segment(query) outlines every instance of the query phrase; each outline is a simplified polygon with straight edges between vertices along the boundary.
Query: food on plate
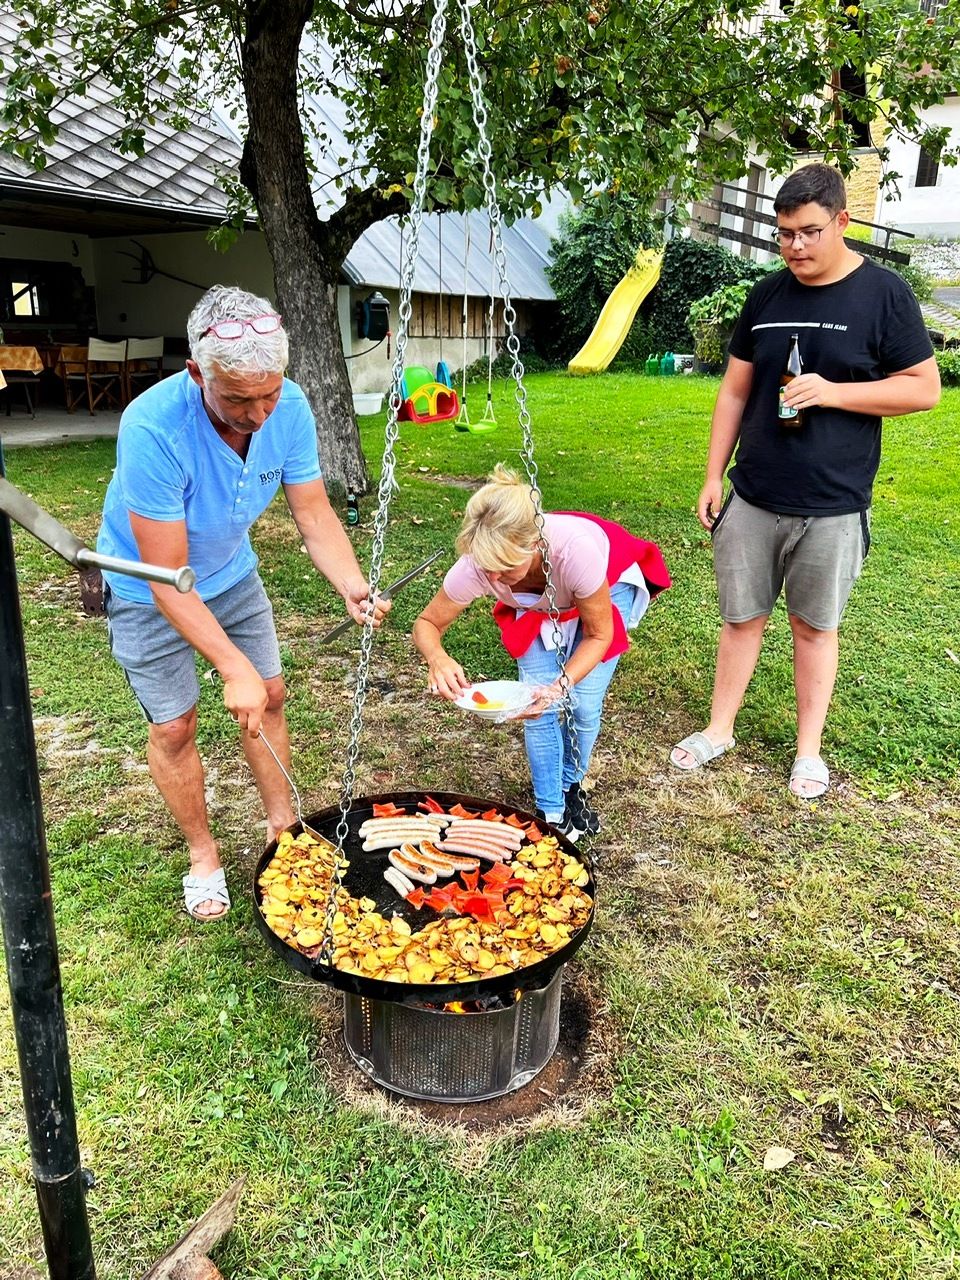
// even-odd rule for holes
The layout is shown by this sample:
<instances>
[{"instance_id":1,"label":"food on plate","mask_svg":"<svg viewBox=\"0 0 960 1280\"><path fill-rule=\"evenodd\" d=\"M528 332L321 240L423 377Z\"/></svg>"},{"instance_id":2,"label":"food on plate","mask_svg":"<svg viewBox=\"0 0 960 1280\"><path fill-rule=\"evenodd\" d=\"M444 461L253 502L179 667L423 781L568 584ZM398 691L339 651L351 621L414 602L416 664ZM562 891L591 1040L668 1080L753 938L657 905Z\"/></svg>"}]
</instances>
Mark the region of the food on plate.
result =
<instances>
[{"instance_id":1,"label":"food on plate","mask_svg":"<svg viewBox=\"0 0 960 1280\"><path fill-rule=\"evenodd\" d=\"M497 862L485 872L461 869L460 880L441 886L430 880L404 895L412 905L442 911L415 930L401 917L386 918L369 897L355 898L342 886L336 893L336 912L333 918L333 963L338 969L391 982L440 985L513 972L538 962L565 946L588 921L592 907L587 869L578 859L561 849L556 837L548 836L519 848L508 867ZM296 837L285 831L278 839L276 852L259 878L261 912L270 929L292 947L314 960L320 953L336 847L330 841L317 841L306 832ZM403 867L404 855L395 848L384 876L397 889L396 874L413 879Z\"/></svg>"}]
</instances>

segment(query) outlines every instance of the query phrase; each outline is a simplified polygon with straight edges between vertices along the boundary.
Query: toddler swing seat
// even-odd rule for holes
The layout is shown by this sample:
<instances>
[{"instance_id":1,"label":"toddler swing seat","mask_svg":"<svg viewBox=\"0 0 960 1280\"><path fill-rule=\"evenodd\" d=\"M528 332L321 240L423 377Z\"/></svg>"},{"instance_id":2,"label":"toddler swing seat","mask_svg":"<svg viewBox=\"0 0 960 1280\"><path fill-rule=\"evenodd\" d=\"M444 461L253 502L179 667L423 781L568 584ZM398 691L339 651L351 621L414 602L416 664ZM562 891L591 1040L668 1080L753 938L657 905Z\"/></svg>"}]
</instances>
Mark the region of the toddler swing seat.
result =
<instances>
[{"instance_id":1,"label":"toddler swing seat","mask_svg":"<svg viewBox=\"0 0 960 1280\"><path fill-rule=\"evenodd\" d=\"M438 379L424 366L412 366L406 369L401 380L401 393L403 400L398 415L398 421L409 421L422 424L456 419L460 411L460 403L456 392L449 383L445 383L438 378L444 374L450 375L444 362L437 369Z\"/></svg>"}]
</instances>

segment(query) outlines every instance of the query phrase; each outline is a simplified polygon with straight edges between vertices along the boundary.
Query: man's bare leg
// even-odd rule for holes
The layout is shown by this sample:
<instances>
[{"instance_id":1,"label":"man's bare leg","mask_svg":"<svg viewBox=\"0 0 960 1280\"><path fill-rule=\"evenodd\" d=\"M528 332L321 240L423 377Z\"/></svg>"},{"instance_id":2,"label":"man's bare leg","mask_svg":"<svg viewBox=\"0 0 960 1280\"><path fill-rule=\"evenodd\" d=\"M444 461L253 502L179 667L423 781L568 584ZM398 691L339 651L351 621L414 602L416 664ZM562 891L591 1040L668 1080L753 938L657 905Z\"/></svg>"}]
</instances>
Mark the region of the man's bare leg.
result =
<instances>
[{"instance_id":1,"label":"man's bare leg","mask_svg":"<svg viewBox=\"0 0 960 1280\"><path fill-rule=\"evenodd\" d=\"M243 749L255 780L267 818L267 843L273 841L280 832L295 821L290 788L266 747L259 740L245 732L241 734ZM285 686L282 676L265 681L268 697L268 704L263 719L263 730L269 742L291 776L289 736L284 711Z\"/></svg>"},{"instance_id":2,"label":"man's bare leg","mask_svg":"<svg viewBox=\"0 0 960 1280\"><path fill-rule=\"evenodd\" d=\"M703 733L714 746L727 745L733 738L735 720L759 656L767 615L739 623L723 623L719 641L710 720ZM690 753L676 748L670 757L680 767L693 767L696 762Z\"/></svg>"},{"instance_id":3,"label":"man's bare leg","mask_svg":"<svg viewBox=\"0 0 960 1280\"><path fill-rule=\"evenodd\" d=\"M823 730L836 678L839 658L838 630L818 630L792 614L790 620L794 643L794 676L797 704L797 719L798 727L797 756L820 757ZM809 798L822 792L822 784L798 778L791 787L798 794Z\"/></svg>"},{"instance_id":4,"label":"man's bare leg","mask_svg":"<svg viewBox=\"0 0 960 1280\"><path fill-rule=\"evenodd\" d=\"M210 832L204 790L204 772L195 741L197 719L195 707L186 714L166 723L149 725L147 755L151 775L172 816L180 828L188 845L191 873L199 877L206 877L221 866L217 845ZM195 909L198 915L214 918L225 913L226 907L218 901L206 900L199 903Z\"/></svg>"}]
</instances>

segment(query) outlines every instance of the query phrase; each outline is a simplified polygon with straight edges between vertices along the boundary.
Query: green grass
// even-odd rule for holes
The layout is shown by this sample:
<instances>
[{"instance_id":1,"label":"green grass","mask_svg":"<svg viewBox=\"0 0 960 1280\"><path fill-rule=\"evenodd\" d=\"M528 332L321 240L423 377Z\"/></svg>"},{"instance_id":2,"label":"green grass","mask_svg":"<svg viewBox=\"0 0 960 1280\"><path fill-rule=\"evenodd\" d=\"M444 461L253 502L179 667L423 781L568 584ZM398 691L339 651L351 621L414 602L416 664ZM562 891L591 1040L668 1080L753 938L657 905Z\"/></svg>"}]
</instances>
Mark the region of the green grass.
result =
<instances>
[{"instance_id":1,"label":"green grass","mask_svg":"<svg viewBox=\"0 0 960 1280\"><path fill-rule=\"evenodd\" d=\"M216 1256L231 1280L584 1278L658 1280L934 1280L956 1274L960 1247L960 980L957 763L960 750L960 545L951 501L957 490L960 391L947 392L937 411L888 424L874 510L874 546L844 622L842 664L825 750L839 784L824 802L804 807L784 794L794 728L787 619L776 615L738 729L739 751L706 775L682 778L664 766L668 745L705 719L717 626L708 541L694 518L715 381L540 375L529 384L546 503L606 513L660 543L676 582L643 623L613 685L593 771L605 823L598 925L577 966L594 1003L583 1086L537 1121L473 1136L380 1101L343 1063L336 996L298 982L255 932L245 885L263 837L254 796L217 688L203 680L200 739L235 906L227 923L202 929L178 912L181 843L143 771L143 727L98 622L83 618L70 571L21 532L16 540L83 1157L99 1178L89 1202L100 1277L121 1280L141 1274L237 1175L249 1176L236 1227ZM441 579L442 567L398 597L393 625L377 646L358 786L458 787L517 802L528 799L525 763L516 731L472 722L429 701L403 631ZM315 641L339 615L336 599L310 569L290 520L278 504L259 525L256 538L284 649L296 775L313 808L336 798L356 647L322 651ZM487 437L457 436L445 424L404 429L388 550L388 576L451 542L468 492L451 480L476 480L519 449L506 387L496 388L501 431ZM0 1035L0 1258L15 1269L42 1258L6 1003ZM109 441L8 453L8 476L83 535L92 538L114 451ZM460 620L449 644L473 675L510 672L482 608ZM778 1174L762 1171L764 1150L787 1145L797 1158ZM376 467L383 420L364 420L364 446ZM363 560L370 543L370 499L354 537Z\"/></svg>"}]
</instances>

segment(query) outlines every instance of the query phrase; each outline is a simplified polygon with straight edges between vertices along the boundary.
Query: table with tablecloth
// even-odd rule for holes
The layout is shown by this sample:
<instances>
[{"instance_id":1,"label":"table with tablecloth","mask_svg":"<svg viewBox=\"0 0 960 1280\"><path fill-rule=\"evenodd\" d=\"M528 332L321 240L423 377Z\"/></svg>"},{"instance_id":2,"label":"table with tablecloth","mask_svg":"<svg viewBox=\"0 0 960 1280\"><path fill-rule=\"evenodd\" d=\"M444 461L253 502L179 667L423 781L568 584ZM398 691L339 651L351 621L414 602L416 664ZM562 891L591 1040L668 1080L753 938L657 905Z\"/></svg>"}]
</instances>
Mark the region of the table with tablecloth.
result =
<instances>
[{"instance_id":1,"label":"table with tablecloth","mask_svg":"<svg viewBox=\"0 0 960 1280\"><path fill-rule=\"evenodd\" d=\"M38 375L44 371L44 364L36 347L0 344L0 379L5 370L13 376L3 379L2 386L8 391L7 413L10 413L10 395L14 384L24 385L28 406L31 416L35 416L31 388L36 386Z\"/></svg>"}]
</instances>

